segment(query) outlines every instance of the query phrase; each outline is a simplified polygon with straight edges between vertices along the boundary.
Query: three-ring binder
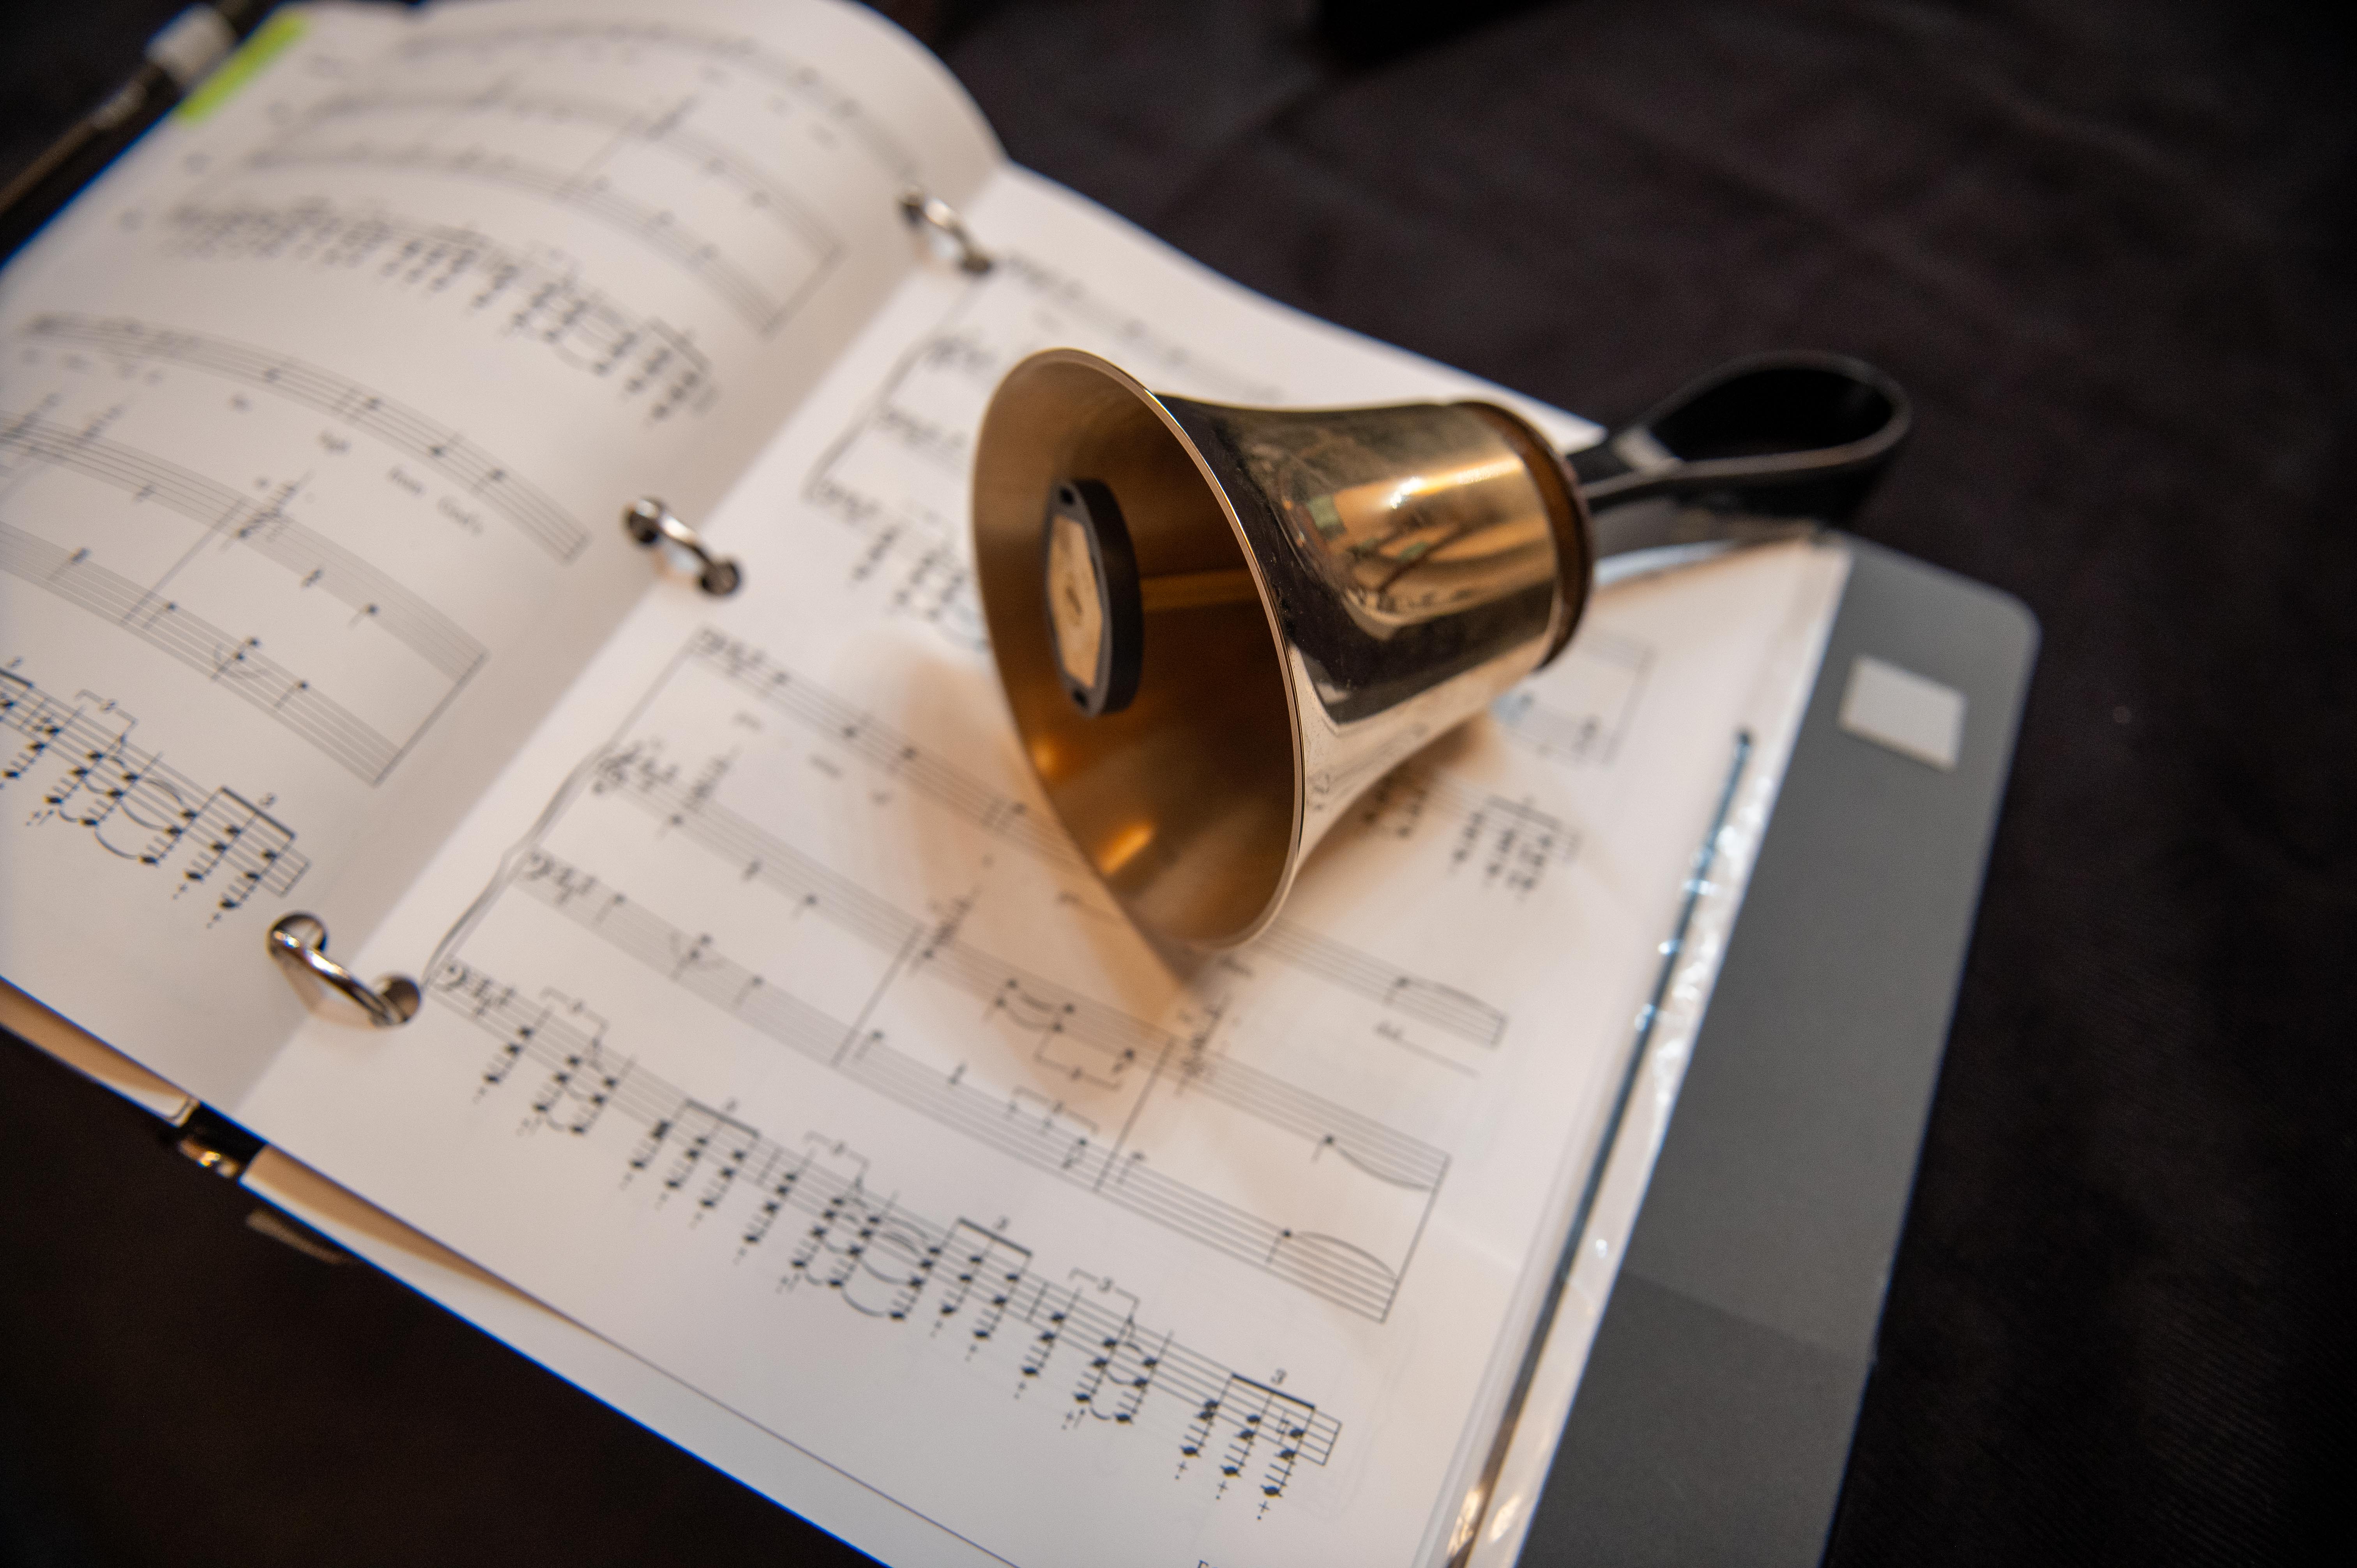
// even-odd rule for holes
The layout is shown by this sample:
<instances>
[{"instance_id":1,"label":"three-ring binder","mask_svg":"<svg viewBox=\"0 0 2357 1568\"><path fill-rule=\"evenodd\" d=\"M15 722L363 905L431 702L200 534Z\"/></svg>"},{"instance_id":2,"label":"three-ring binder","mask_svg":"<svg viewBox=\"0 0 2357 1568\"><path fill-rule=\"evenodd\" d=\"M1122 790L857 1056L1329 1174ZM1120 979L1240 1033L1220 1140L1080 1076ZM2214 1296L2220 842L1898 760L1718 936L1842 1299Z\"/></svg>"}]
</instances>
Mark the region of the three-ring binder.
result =
<instances>
[{"instance_id":1,"label":"three-ring binder","mask_svg":"<svg viewBox=\"0 0 2357 1568\"><path fill-rule=\"evenodd\" d=\"M266 937L270 951L299 989L323 985L354 1004L372 1027L397 1028L415 1015L422 998L415 982L405 975L385 975L371 986L327 954L328 934L324 922L307 912L291 912L274 923ZM680 520L656 497L640 497L623 509L622 527L637 545L668 556L692 570L700 590L717 598L732 595L742 585L743 573L737 560L716 553L694 529ZM977 277L991 271L996 260L977 242L954 207L913 185L901 192L898 203L905 220L946 244L961 270ZM227 1168L242 1169L242 1160Z\"/></svg>"}]
</instances>

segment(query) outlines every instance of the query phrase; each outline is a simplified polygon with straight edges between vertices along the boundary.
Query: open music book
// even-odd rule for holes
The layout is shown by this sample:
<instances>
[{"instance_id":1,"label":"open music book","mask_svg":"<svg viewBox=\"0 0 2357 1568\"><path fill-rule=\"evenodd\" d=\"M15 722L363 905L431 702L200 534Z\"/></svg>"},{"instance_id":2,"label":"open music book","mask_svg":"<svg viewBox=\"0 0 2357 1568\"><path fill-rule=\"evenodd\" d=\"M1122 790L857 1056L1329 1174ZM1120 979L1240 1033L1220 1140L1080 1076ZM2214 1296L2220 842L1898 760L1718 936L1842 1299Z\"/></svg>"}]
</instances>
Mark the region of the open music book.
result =
<instances>
[{"instance_id":1,"label":"open music book","mask_svg":"<svg viewBox=\"0 0 2357 1568\"><path fill-rule=\"evenodd\" d=\"M1785 544L1607 589L1558 662L1376 787L1316 858L1277 926L1247 949L1172 969L1125 925L1033 790L994 681L965 565L968 441L998 374L1036 348L1090 348L1169 392L1244 404L1497 398L1574 446L1594 435L1579 420L1255 298L1004 158L976 110L936 61L873 15L837 4L479 2L413 12L335 6L287 11L0 276L0 968L15 986L320 1173L728 1412L739 1447L666 1427L725 1466L751 1441L811 1461L772 1495L871 1550L925 1562L1409 1564L1516 1549L1513 1477L1541 1472L1639 1196L1815 669L1846 564L1837 547ZM316 913L354 969L414 974L425 1002L401 1029L307 1010L264 941L294 909ZM617 519L641 494L660 495L744 573L723 599L634 546ZM910 190L949 204L992 262L979 272L903 210ZM1533 1350L1576 1221L1581 1247L1534 1383Z\"/></svg>"}]
</instances>

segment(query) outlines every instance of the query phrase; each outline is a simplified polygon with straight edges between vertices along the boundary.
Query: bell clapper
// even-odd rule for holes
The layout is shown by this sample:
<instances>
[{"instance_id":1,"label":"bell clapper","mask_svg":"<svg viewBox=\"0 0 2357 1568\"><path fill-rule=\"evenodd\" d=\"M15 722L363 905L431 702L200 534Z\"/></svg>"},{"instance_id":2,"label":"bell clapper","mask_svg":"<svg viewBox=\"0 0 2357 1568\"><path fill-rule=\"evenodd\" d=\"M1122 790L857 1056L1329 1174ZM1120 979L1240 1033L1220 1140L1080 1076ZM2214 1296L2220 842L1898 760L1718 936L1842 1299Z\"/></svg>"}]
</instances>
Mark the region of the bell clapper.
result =
<instances>
[{"instance_id":1,"label":"bell clapper","mask_svg":"<svg viewBox=\"0 0 2357 1568\"><path fill-rule=\"evenodd\" d=\"M1082 713L1092 718L1123 710L1135 697L1142 667L1144 611L1132 545L1125 522L1108 486L1091 479L1060 479L1051 487L1044 526L1042 564L1050 640L1064 691Z\"/></svg>"},{"instance_id":2,"label":"bell clapper","mask_svg":"<svg viewBox=\"0 0 2357 1568\"><path fill-rule=\"evenodd\" d=\"M1142 607L1146 614L1209 607L1253 599L1257 595L1250 571L1239 568L1145 577L1140 585Z\"/></svg>"},{"instance_id":3,"label":"bell clapper","mask_svg":"<svg viewBox=\"0 0 2357 1568\"><path fill-rule=\"evenodd\" d=\"M1051 642L1065 691L1081 711L1091 718L1122 711L1134 700L1142 667L1146 616L1254 600L1258 590L1245 567L1140 576L1125 521L1109 487L1090 479L1061 479L1052 486L1043 532L1043 574Z\"/></svg>"}]
</instances>

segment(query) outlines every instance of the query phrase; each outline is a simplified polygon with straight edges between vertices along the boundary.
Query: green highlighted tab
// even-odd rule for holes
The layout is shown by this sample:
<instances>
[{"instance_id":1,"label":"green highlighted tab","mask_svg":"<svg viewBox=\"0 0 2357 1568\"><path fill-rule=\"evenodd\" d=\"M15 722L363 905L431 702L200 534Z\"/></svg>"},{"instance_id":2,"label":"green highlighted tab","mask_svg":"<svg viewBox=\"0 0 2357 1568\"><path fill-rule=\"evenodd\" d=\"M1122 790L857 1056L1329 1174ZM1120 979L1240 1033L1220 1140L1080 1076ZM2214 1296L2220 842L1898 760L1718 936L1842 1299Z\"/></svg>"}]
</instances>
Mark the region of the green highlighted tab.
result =
<instances>
[{"instance_id":1,"label":"green highlighted tab","mask_svg":"<svg viewBox=\"0 0 2357 1568\"><path fill-rule=\"evenodd\" d=\"M197 89L176 108L176 116L190 124L200 122L223 104L307 31L308 17L292 9L282 9L273 14L231 57L200 82Z\"/></svg>"}]
</instances>

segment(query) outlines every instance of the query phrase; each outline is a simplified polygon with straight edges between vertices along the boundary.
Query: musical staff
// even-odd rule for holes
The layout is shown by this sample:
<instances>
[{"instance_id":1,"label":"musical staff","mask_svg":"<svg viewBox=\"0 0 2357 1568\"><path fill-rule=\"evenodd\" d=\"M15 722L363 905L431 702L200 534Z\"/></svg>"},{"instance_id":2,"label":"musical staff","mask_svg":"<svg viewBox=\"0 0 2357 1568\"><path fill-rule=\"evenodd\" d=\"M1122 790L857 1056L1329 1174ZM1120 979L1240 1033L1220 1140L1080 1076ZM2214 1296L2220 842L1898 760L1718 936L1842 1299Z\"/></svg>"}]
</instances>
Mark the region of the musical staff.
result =
<instances>
[{"instance_id":1,"label":"musical staff","mask_svg":"<svg viewBox=\"0 0 2357 1568\"><path fill-rule=\"evenodd\" d=\"M1353 802L1340 832L1354 831L1375 839L1412 840L1434 812L1456 822L1448 860L1450 874L1474 869L1485 889L1500 889L1523 898L1539 890L1552 870L1569 864L1577 854L1581 837L1569 824L1526 796L1518 800L1469 789L1422 758L1396 767Z\"/></svg>"},{"instance_id":2,"label":"musical staff","mask_svg":"<svg viewBox=\"0 0 2357 1568\"><path fill-rule=\"evenodd\" d=\"M678 223L667 209L583 181L574 174L501 159L486 161L463 151L444 152L426 148L378 149L362 143L336 147L265 149L252 156L248 166L262 170L296 167L339 166L431 174L503 186L577 209L646 246L711 289L732 310L765 336L774 332L817 282L832 256L795 281L795 293L780 299L722 253L716 243Z\"/></svg>"},{"instance_id":3,"label":"musical staff","mask_svg":"<svg viewBox=\"0 0 2357 1568\"><path fill-rule=\"evenodd\" d=\"M1504 1012L1468 993L1437 982L1397 971L1346 945L1295 922L1274 921L1249 950L1268 954L1477 1045L1494 1048L1502 1038L1508 1021Z\"/></svg>"},{"instance_id":4,"label":"musical staff","mask_svg":"<svg viewBox=\"0 0 2357 1568\"><path fill-rule=\"evenodd\" d=\"M1086 869L1060 825L1032 812L1024 802L1000 793L823 688L750 648L707 629L691 640L690 656L809 731L974 824L1051 865L1075 871ZM1247 950L1288 963L1335 985L1479 1045L1497 1046L1508 1023L1504 1012L1456 988L1398 968L1281 918ZM1433 778L1422 787L1436 804L1464 818L1466 828L1453 859L1469 859L1493 832L1500 843L1490 855L1497 875L1520 875L1525 886L1577 849L1577 836L1546 813Z\"/></svg>"},{"instance_id":5,"label":"musical staff","mask_svg":"<svg viewBox=\"0 0 2357 1568\"><path fill-rule=\"evenodd\" d=\"M992 1090L960 1068L946 1072L894 1048L883 1034L824 1014L779 982L727 956L709 936L692 934L592 875L534 846L520 856L511 886L591 932L623 954L789 1048L958 1133L1238 1260L1380 1321L1395 1297L1406 1255L1387 1260L1345 1238L1287 1225L1204 1192L1124 1135L1109 1139L1071 1107L1023 1090ZM1329 1153L1377 1182L1414 1196L1419 1216L1437 1192L1449 1163L1444 1152L1240 1062L1189 1053L1183 1041L964 945L941 928L906 968L907 981L930 972L1008 1013L1022 997L1018 1023L1039 1031L1039 1059L1059 1067L1049 1047L1063 1044L1096 1059L1100 1089L1137 1088L1119 1107L1127 1128L1150 1095L1194 1096L1298 1139L1305 1164ZM843 913L848 928L896 953L920 931L915 920L888 923L882 905L803 861L779 884L809 910ZM637 791L681 830L715 808L651 789ZM759 857L764 876L799 857L771 842ZM745 832L725 829L716 840L743 854Z\"/></svg>"},{"instance_id":6,"label":"musical staff","mask_svg":"<svg viewBox=\"0 0 2357 1568\"><path fill-rule=\"evenodd\" d=\"M454 682L464 681L487 658L487 650L427 602L361 557L292 519L276 503L250 501L224 485L178 466L87 432L69 430L30 415L0 415L0 458L25 456L109 484L141 501L155 500L223 540L236 542L292 574L305 589L316 588L348 606L406 645Z\"/></svg>"},{"instance_id":7,"label":"musical staff","mask_svg":"<svg viewBox=\"0 0 2357 1568\"><path fill-rule=\"evenodd\" d=\"M791 845L710 800L708 780L683 780L676 765L652 748L628 748L601 756L594 768L592 792L630 802L658 818L665 826L731 866L745 880L766 885L793 903L834 923L883 952L897 952L920 934L923 923L794 849Z\"/></svg>"},{"instance_id":8,"label":"musical staff","mask_svg":"<svg viewBox=\"0 0 2357 1568\"><path fill-rule=\"evenodd\" d=\"M500 220L528 224L542 202L587 220L687 280L731 319L712 328L771 336L796 316L850 252L822 210L832 204L807 193L845 178L873 185L885 201L909 181L902 155L879 168L875 145L861 138L858 111L813 73L742 47L714 52L706 41L660 27L632 30L530 27L417 40L378 59L366 85L322 95L236 165L247 196L286 188L285 176L329 168L366 181L485 184L531 197Z\"/></svg>"},{"instance_id":9,"label":"musical staff","mask_svg":"<svg viewBox=\"0 0 2357 1568\"><path fill-rule=\"evenodd\" d=\"M1060 1283L1040 1273L1031 1251L964 1218L945 1225L917 1214L873 1184L864 1160L839 1144L814 1135L792 1146L689 1096L614 1052L593 1016L554 1002L536 1001L464 962L452 961L436 976L427 994L500 1043L483 1092L495 1092L524 1065L548 1072L565 1090L533 1101L527 1121L579 1138L617 1118L631 1136L625 1168L654 1185L658 1202L683 1201L699 1215L742 1208L746 1219L732 1233L743 1258L789 1240L776 1223L789 1212L798 1217L780 1283L820 1289L879 1325L926 1323L945 1347L1016 1360L1016 1389L1048 1382L1069 1366L1071 1412L1132 1430L1157 1422L1172 1428L1183 1459L1217 1451L1216 1474L1251 1487L1267 1502L1282 1498L1303 1465L1329 1465L1341 1433L1340 1422L1308 1402L1243 1375L1137 1320L1134 1298L1077 1271ZM539 1105L568 1102L584 1061L618 1063L599 1079L607 1101L587 1125L548 1117Z\"/></svg>"},{"instance_id":10,"label":"musical staff","mask_svg":"<svg viewBox=\"0 0 2357 1568\"><path fill-rule=\"evenodd\" d=\"M207 791L152 753L128 742L135 720L102 700L60 702L19 674L0 670L0 726L20 738L0 768L0 789L54 766L31 819L82 829L110 854L138 865L167 869L176 877L175 897L200 886L212 895L216 917L240 908L257 893L283 897L308 870L308 858L292 847L296 834L253 800L223 787Z\"/></svg>"},{"instance_id":11,"label":"musical staff","mask_svg":"<svg viewBox=\"0 0 2357 1568\"><path fill-rule=\"evenodd\" d=\"M531 1101L533 1113L545 1123L576 1134L587 1133L601 1117L633 1063L617 1059L601 1047L603 1023L580 1004L560 997L553 999L566 1004L569 1015L588 1038L566 1055L563 1064L553 1068ZM514 1064L515 1057L504 1054L486 1073L487 1081L501 1081Z\"/></svg>"},{"instance_id":12,"label":"musical staff","mask_svg":"<svg viewBox=\"0 0 2357 1568\"><path fill-rule=\"evenodd\" d=\"M537 23L415 38L402 45L400 58L436 71L454 55L477 60L542 59L554 51L568 51L579 60L598 60L622 56L634 63L641 50L677 54L700 71L742 72L757 80L776 94L777 113L789 106L831 135L812 135L821 145L834 145L834 135L846 135L879 172L899 182L916 178L918 165L893 131L868 114L856 98L834 87L825 75L802 61L780 55L749 37L717 34L666 24L619 20L579 23Z\"/></svg>"},{"instance_id":13,"label":"musical staff","mask_svg":"<svg viewBox=\"0 0 2357 1568\"><path fill-rule=\"evenodd\" d=\"M885 585L889 613L917 617L958 646L978 650L986 645L972 584L965 529L968 440L991 392L1006 369L1035 349L1058 346L1083 348L1113 358L1157 387L1178 386L1219 401L1249 403L1276 401L1275 390L1244 373L1205 361L1183 343L1094 295L1073 278L1020 253L999 253L993 270L974 284L941 324L903 356L874 399L826 448L803 484L804 499L850 524L866 542L851 581Z\"/></svg>"},{"instance_id":14,"label":"musical staff","mask_svg":"<svg viewBox=\"0 0 2357 1568\"><path fill-rule=\"evenodd\" d=\"M377 785L489 660L489 650L441 609L393 575L296 515L321 503L306 496L313 473L275 484L260 478L246 489L135 445L124 431L160 425L188 406L189 389L151 374L130 399L121 395L71 424L39 413L0 413L0 473L12 482L9 521L0 524L0 570L105 621L256 709L370 786ZM99 369L83 345L25 336L26 354L45 356L61 373L54 398L87 397ZM429 506L404 512L424 526L447 527ZM237 419L265 419L239 394Z\"/></svg>"},{"instance_id":15,"label":"musical staff","mask_svg":"<svg viewBox=\"0 0 2357 1568\"><path fill-rule=\"evenodd\" d=\"M1047 862L1079 868L1082 863L1060 824L1034 815L1025 802L1006 796L815 682L747 645L705 628L689 640L687 656L806 730L880 773L904 784L968 821Z\"/></svg>"},{"instance_id":16,"label":"musical staff","mask_svg":"<svg viewBox=\"0 0 2357 1568\"><path fill-rule=\"evenodd\" d=\"M400 746L262 652L259 637L237 636L92 561L86 552L71 552L0 523L0 569L111 622L263 712L369 784L380 782L401 755Z\"/></svg>"},{"instance_id":17,"label":"musical staff","mask_svg":"<svg viewBox=\"0 0 2357 1568\"><path fill-rule=\"evenodd\" d=\"M405 290L422 301L438 301L488 323L502 337L543 346L566 365L613 385L624 402L640 402L650 424L704 412L721 396L710 360L688 337L658 317L640 316L581 281L574 266L500 243L473 229L411 220L378 210L346 211L315 198L283 206L246 202L229 207L177 206L162 220L167 246L177 255L192 259L277 262L365 275L372 284Z\"/></svg>"},{"instance_id":18,"label":"musical staff","mask_svg":"<svg viewBox=\"0 0 2357 1568\"><path fill-rule=\"evenodd\" d=\"M588 541L587 531L544 493L457 433L360 384L296 360L233 342L127 320L51 313L36 318L22 330L25 339L84 349L121 361L151 360L181 364L267 391L329 415L434 467L464 490L502 514L551 556L565 563L576 560Z\"/></svg>"},{"instance_id":19,"label":"musical staff","mask_svg":"<svg viewBox=\"0 0 2357 1568\"><path fill-rule=\"evenodd\" d=\"M311 112L308 127L314 131L330 122L374 115L423 114L445 124L454 116L503 114L521 119L595 124L604 133L629 138L658 151L688 172L718 177L733 185L751 208L797 234L813 253L832 264L842 250L836 236L787 185L728 145L691 130L679 108L654 117L619 104L574 94L530 93L501 81L476 92L379 91L341 94L320 102Z\"/></svg>"},{"instance_id":20,"label":"musical staff","mask_svg":"<svg viewBox=\"0 0 2357 1568\"><path fill-rule=\"evenodd\" d=\"M1232 1373L1216 1395L1203 1402L1180 1452L1193 1457L1224 1439L1224 1450L1218 1462L1221 1474L1234 1478L1255 1462L1257 1443L1267 1442L1269 1456L1262 1485L1275 1496L1294 1465L1320 1437L1315 1406L1265 1385Z\"/></svg>"},{"instance_id":21,"label":"musical staff","mask_svg":"<svg viewBox=\"0 0 2357 1568\"><path fill-rule=\"evenodd\" d=\"M1653 657L1651 648L1599 631L1589 631L1575 640L1555 667L1496 700L1490 711L1508 736L1545 760L1609 767L1638 703Z\"/></svg>"},{"instance_id":22,"label":"musical staff","mask_svg":"<svg viewBox=\"0 0 2357 1568\"><path fill-rule=\"evenodd\" d=\"M1096 1283L1100 1294L1118 1294L1128 1305L1115 1326L1097 1331L1073 1398L1095 1419L1125 1423L1134 1421L1172 1343L1167 1333L1157 1341L1140 1335L1135 1323L1136 1298L1101 1281Z\"/></svg>"}]
</instances>

